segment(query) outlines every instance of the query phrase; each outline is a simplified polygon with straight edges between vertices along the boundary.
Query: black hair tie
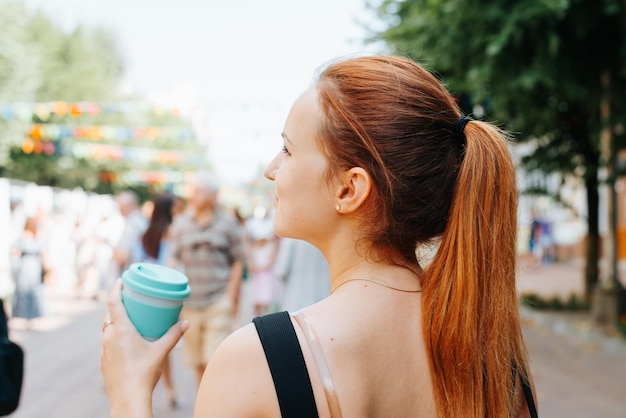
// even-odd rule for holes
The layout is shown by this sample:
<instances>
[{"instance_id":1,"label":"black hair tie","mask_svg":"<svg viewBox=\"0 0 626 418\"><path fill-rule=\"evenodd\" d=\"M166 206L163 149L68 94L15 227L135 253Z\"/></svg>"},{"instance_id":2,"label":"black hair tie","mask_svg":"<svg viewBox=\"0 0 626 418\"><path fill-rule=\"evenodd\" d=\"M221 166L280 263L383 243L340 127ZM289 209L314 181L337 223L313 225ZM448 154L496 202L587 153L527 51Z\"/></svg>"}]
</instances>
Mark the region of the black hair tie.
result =
<instances>
[{"instance_id":1,"label":"black hair tie","mask_svg":"<svg viewBox=\"0 0 626 418\"><path fill-rule=\"evenodd\" d=\"M467 116L461 116L457 121L455 125L454 132L454 142L460 145L466 145L466 138L464 132L465 127L469 121L474 120Z\"/></svg>"}]
</instances>

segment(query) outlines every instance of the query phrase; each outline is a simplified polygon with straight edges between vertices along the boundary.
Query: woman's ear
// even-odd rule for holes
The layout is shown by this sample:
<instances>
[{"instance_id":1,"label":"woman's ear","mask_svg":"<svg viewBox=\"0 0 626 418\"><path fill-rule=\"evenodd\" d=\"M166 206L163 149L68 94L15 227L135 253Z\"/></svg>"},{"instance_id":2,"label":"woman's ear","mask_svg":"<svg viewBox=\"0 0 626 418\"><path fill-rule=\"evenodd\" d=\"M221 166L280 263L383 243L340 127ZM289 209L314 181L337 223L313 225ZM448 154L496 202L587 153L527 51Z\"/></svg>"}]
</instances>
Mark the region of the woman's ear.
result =
<instances>
[{"instance_id":1,"label":"woman's ear","mask_svg":"<svg viewBox=\"0 0 626 418\"><path fill-rule=\"evenodd\" d=\"M370 174L361 167L353 167L339 175L339 183L336 194L336 208L339 213L350 213L358 210L370 194L372 185Z\"/></svg>"}]
</instances>

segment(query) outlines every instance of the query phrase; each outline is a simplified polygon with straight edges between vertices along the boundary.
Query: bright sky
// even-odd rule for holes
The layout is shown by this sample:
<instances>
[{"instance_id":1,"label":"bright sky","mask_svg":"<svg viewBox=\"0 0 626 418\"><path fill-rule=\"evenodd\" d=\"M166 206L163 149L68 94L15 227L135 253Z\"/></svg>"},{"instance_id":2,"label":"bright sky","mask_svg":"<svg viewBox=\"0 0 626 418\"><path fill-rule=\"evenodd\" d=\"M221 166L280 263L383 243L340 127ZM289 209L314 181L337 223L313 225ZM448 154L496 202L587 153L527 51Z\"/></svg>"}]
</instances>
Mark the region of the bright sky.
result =
<instances>
[{"instance_id":1,"label":"bright sky","mask_svg":"<svg viewBox=\"0 0 626 418\"><path fill-rule=\"evenodd\" d=\"M357 21L373 21L373 13L366 10L364 0L91 0L23 0L29 5L42 8L46 13L68 29L79 23L106 26L116 34L125 55L130 83L135 90L156 99L173 101L192 110L201 134L209 143L211 160L222 179L234 183L249 180L268 162L281 146L280 133L289 108L298 94L308 86L317 67L330 59L373 50L372 46L364 46L365 31Z\"/></svg>"}]
</instances>

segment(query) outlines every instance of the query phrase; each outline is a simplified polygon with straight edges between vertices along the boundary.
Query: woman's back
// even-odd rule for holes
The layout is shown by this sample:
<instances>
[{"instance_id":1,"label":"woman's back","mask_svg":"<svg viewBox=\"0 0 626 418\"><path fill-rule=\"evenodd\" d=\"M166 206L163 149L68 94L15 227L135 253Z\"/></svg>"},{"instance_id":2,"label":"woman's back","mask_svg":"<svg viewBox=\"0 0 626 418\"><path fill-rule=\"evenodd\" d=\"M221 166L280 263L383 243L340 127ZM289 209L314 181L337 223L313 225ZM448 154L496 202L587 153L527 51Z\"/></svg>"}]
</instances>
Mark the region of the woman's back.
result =
<instances>
[{"instance_id":1,"label":"woman's back","mask_svg":"<svg viewBox=\"0 0 626 418\"><path fill-rule=\"evenodd\" d=\"M425 349L421 321L421 295L417 293L405 293L363 281L354 281L340 288L329 298L303 311L308 321L317 334L323 352L327 360L341 408L343 417L435 417L436 413L427 354ZM299 337L317 398L324 394L318 370L303 333L299 330ZM326 409L319 408L320 416L324 418Z\"/></svg>"},{"instance_id":2,"label":"woman's back","mask_svg":"<svg viewBox=\"0 0 626 418\"><path fill-rule=\"evenodd\" d=\"M303 354L320 418L402 417L421 418L437 417L437 412L427 351L423 334L421 315L422 293L400 291L365 281L354 280L338 289L326 299L290 316ZM194 416L198 418L212 416L281 418L280 407L264 349L261 345L257 331L252 324L233 333L219 348L209 363L201 386ZM330 406L333 396L328 392L329 384L313 353L317 342L327 365L341 412L330 414ZM529 418L530 414L518 379L516 386L514 418ZM312 330L316 338L309 337ZM308 334L303 325L309 327ZM502 378L509 379L511 374Z\"/></svg>"},{"instance_id":3,"label":"woman's back","mask_svg":"<svg viewBox=\"0 0 626 418\"><path fill-rule=\"evenodd\" d=\"M366 282L347 283L344 289L338 289L333 296L302 311L314 329L326 358L338 397L343 418L356 417L411 417L417 418L437 416L428 356L423 335L421 312L421 294L403 293ZM328 409L325 404L327 397L324 393L324 386L307 340L296 320L294 323L311 378L320 417L339 418L327 414ZM521 418L531 417L518 376L514 401L517 408L514 417ZM508 380L513 374L502 377Z\"/></svg>"},{"instance_id":4,"label":"woman's back","mask_svg":"<svg viewBox=\"0 0 626 418\"><path fill-rule=\"evenodd\" d=\"M436 411L427 354L424 344L421 316L421 294L406 286L411 291L401 291L368 281L352 280L337 288L330 297L292 315L292 321L306 364L320 417L338 418L339 414L329 414L328 400L333 398L327 393L328 383L323 375L325 370L316 361L313 351L318 343L330 374L343 417L436 417ZM256 329L251 324L236 332L223 343L208 364L196 408L196 417L220 416L221 407L234 416L281 417L280 411L272 377ZM390 267L388 273L401 283L416 283L415 275L403 269ZM231 387L224 382L247 382ZM316 337L310 338L310 329ZM309 333L302 325L310 327Z\"/></svg>"}]
</instances>

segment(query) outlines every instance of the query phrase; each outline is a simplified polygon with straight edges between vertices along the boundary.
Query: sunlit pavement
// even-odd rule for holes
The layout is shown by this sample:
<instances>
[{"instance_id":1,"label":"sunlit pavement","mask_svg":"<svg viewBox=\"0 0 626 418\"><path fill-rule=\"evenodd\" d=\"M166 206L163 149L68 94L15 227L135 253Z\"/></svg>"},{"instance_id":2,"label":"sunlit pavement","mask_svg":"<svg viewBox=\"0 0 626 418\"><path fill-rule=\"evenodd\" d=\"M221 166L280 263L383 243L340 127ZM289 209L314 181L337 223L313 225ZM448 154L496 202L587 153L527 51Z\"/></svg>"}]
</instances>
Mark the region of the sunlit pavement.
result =
<instances>
[{"instance_id":1,"label":"sunlit pavement","mask_svg":"<svg viewBox=\"0 0 626 418\"><path fill-rule=\"evenodd\" d=\"M108 403L99 369L101 326L105 309L105 301L49 294L48 315L29 324L17 319L11 321L11 335L26 351L26 373L24 390L20 408L10 417L21 418L108 418ZM586 314L545 313L521 307L523 327L538 395L540 417L582 418L593 417L614 418L626 416L626 341L594 326ZM565 295L582 290L582 272L580 263L574 263L540 265L520 264L518 286L520 292L533 291L546 296L556 293ZM181 405L176 409L169 409L160 383L156 388L154 399L155 418L179 418L192 416L195 399L195 383L190 370L182 362L179 346L172 353L174 377ZM249 302L249 282L244 287L242 306L246 307ZM250 322L251 312L243 308L240 323Z\"/></svg>"},{"instance_id":2,"label":"sunlit pavement","mask_svg":"<svg viewBox=\"0 0 626 418\"><path fill-rule=\"evenodd\" d=\"M540 417L561 417L576 418L601 417L622 418L626 416L626 386L623 381L626 374L626 341L617 336L610 336L593 328L591 322L584 316L569 317L565 314L550 314L522 309L523 328L538 396Z\"/></svg>"},{"instance_id":3,"label":"sunlit pavement","mask_svg":"<svg viewBox=\"0 0 626 418\"><path fill-rule=\"evenodd\" d=\"M538 311L522 306L521 311L525 338L538 394L539 417L560 417L577 418L600 417L622 418L626 416L626 340L611 329L602 329L593 323L588 313L571 313ZM544 264L520 263L518 279L519 293L534 292L544 297L557 296L566 298L573 294L581 295L584 288L583 263L578 259L566 263ZM626 277L623 270L620 277Z\"/></svg>"}]
</instances>

